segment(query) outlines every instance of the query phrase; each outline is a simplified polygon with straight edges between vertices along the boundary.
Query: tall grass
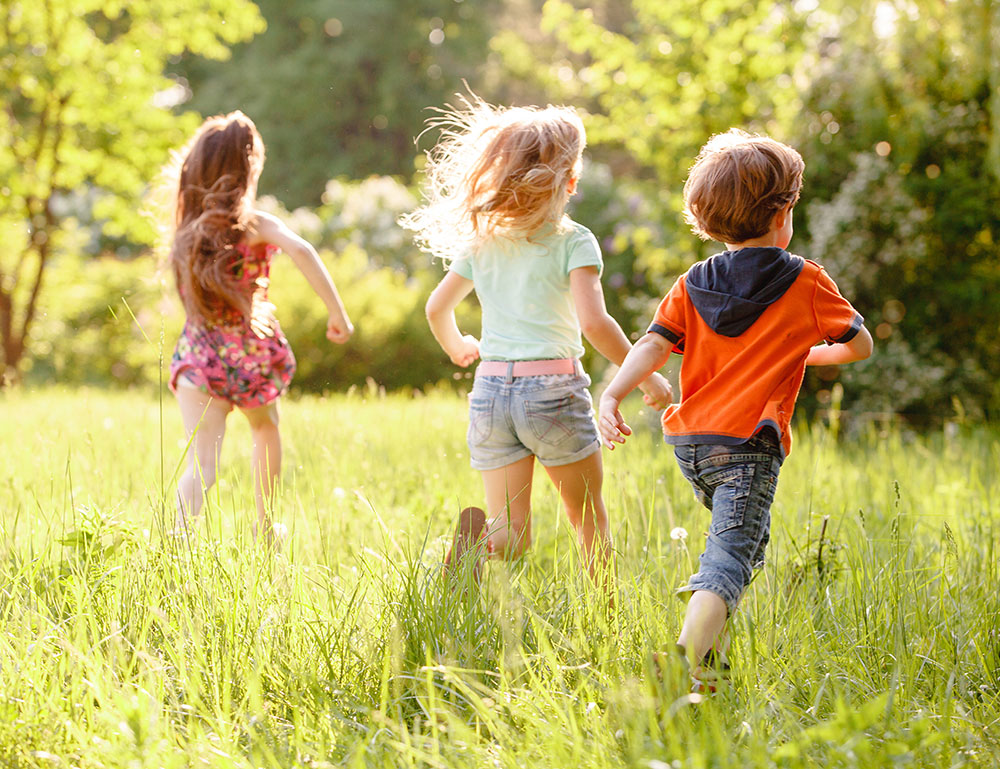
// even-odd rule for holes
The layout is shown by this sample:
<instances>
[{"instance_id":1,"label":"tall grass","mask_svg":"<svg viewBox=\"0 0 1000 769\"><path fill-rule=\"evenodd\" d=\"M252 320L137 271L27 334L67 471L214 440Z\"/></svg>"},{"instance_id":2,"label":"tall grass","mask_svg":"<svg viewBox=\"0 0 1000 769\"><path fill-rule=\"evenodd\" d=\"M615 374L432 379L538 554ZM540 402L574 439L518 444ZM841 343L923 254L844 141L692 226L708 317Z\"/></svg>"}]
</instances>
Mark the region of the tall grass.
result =
<instances>
[{"instance_id":1,"label":"tall grass","mask_svg":"<svg viewBox=\"0 0 1000 769\"><path fill-rule=\"evenodd\" d=\"M285 468L276 513L293 535L277 558L254 546L249 531L252 514L248 430L235 415L226 439L221 480L209 495L205 519L191 539L165 536L173 524L172 483L185 445L178 415L146 394L51 389L0 393L0 763L12 767L617 767L996 766L1000 760L1000 601L996 544L1000 519L1000 440L984 427L923 436L876 428L840 442L821 427L800 430L779 482L768 561L733 622L733 679L721 693L695 707L652 673L651 653L675 639L684 607L672 594L694 569L708 519L677 471L650 414L632 414L637 434L623 449L606 455L606 495L618 553L618 592L613 611L582 573L572 537L550 484L539 475L534 494L535 542L529 556L512 564L491 564L481 589L449 590L440 579L440 562L458 509L481 500L480 479L468 468L463 401L443 394L412 399L369 391L284 403Z\"/></svg>"}]
</instances>

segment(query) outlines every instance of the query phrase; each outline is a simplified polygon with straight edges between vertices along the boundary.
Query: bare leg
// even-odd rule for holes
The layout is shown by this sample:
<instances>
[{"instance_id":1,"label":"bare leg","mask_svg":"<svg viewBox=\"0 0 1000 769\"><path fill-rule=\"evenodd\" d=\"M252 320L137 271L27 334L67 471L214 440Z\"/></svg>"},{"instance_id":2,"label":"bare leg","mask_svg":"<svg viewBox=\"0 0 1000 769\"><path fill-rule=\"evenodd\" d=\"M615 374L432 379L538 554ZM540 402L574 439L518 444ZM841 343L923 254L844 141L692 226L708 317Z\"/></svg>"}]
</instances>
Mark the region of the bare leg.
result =
<instances>
[{"instance_id":1,"label":"bare leg","mask_svg":"<svg viewBox=\"0 0 1000 769\"><path fill-rule=\"evenodd\" d=\"M612 553L608 518L602 495L603 471L602 456L599 450L582 460L571 464L546 468L548 475L559 491L567 515L576 532L588 571L594 580L613 579Z\"/></svg>"},{"instance_id":2,"label":"bare leg","mask_svg":"<svg viewBox=\"0 0 1000 769\"><path fill-rule=\"evenodd\" d=\"M697 590L690 596L683 626L677 643L684 648L692 669L699 665L704 656L716 643L725 628L728 612L726 604L720 596L705 590Z\"/></svg>"},{"instance_id":3,"label":"bare leg","mask_svg":"<svg viewBox=\"0 0 1000 769\"><path fill-rule=\"evenodd\" d=\"M254 528L255 536L263 535L267 544L273 544L274 534L271 519L275 490L281 467L281 444L277 400L267 405L255 408L240 408L250 423L253 443L252 464L257 520Z\"/></svg>"},{"instance_id":4,"label":"bare leg","mask_svg":"<svg viewBox=\"0 0 1000 769\"><path fill-rule=\"evenodd\" d=\"M531 525L530 510L534 457L530 456L496 470L482 471L488 518L487 524L488 550L492 555L509 559L519 556L531 545Z\"/></svg>"},{"instance_id":5,"label":"bare leg","mask_svg":"<svg viewBox=\"0 0 1000 769\"><path fill-rule=\"evenodd\" d=\"M217 475L217 465L225 432L226 418L232 407L228 402L214 398L193 387L181 384L176 391L187 438L191 441L193 450L189 449L187 467L178 482L177 494L178 506L178 523L183 526L197 518L203 506L204 493L214 485Z\"/></svg>"}]
</instances>

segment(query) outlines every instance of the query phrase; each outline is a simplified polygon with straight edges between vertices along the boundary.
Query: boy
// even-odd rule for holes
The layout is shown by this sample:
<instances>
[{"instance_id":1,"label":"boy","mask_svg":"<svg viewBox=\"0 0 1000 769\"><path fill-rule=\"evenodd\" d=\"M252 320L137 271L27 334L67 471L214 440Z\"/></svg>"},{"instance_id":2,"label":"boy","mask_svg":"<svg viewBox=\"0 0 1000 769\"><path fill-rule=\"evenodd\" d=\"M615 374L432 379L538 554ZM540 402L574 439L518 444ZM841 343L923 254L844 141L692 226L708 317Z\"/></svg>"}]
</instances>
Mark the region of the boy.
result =
<instances>
[{"instance_id":1,"label":"boy","mask_svg":"<svg viewBox=\"0 0 1000 769\"><path fill-rule=\"evenodd\" d=\"M677 647L698 680L711 690L711 667L723 659L720 638L756 567L762 566L769 536L770 512L779 469L791 446L789 424L806 365L830 365L862 360L872 353L872 340L861 317L845 299L820 265L786 252L792 233L792 212L800 193L804 163L796 150L771 139L733 129L710 140L702 149L684 187L685 219L700 237L724 242L727 250L689 268L662 301L646 335L633 347L599 402L599 429L610 450L632 432L618 411L621 400L652 372L659 369L673 351L684 354L680 376L683 401L667 408L662 420L666 442L673 445L682 474L690 481L699 500L713 512L709 535L697 574L678 592L691 594Z\"/></svg>"}]
</instances>

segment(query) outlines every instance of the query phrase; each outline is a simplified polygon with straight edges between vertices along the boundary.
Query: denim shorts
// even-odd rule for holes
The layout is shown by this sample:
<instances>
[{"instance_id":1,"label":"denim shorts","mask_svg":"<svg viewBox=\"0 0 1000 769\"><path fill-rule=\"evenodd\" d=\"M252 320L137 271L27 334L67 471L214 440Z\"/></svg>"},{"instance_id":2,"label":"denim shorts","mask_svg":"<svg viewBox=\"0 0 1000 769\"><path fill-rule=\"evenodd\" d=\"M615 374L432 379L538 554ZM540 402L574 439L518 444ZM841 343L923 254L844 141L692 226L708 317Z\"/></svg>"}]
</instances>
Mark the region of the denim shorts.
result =
<instances>
[{"instance_id":1,"label":"denim shorts","mask_svg":"<svg viewBox=\"0 0 1000 769\"><path fill-rule=\"evenodd\" d=\"M514 377L496 376L476 376L469 398L469 426L467 436L472 468L479 470L495 470L534 454L544 466L560 466L580 461L601 448L589 389L590 379L585 373Z\"/></svg>"},{"instance_id":2,"label":"denim shorts","mask_svg":"<svg viewBox=\"0 0 1000 769\"><path fill-rule=\"evenodd\" d=\"M735 610L756 569L763 566L766 546L769 540L770 512L782 459L781 446L772 430L766 430L744 443L736 445L676 445L675 454L682 473L692 485L697 499L713 513L705 550L700 557L699 570L678 593L709 590L724 599L730 614Z\"/></svg>"}]
</instances>

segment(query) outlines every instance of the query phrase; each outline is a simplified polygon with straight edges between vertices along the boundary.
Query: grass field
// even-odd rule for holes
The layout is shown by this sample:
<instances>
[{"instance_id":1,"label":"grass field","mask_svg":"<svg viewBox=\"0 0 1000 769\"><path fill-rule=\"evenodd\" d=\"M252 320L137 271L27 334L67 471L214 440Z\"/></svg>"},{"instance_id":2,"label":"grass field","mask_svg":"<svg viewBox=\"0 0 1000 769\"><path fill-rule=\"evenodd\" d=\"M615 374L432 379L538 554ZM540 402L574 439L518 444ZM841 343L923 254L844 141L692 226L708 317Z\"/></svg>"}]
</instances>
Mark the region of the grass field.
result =
<instances>
[{"instance_id":1,"label":"grass field","mask_svg":"<svg viewBox=\"0 0 1000 769\"><path fill-rule=\"evenodd\" d=\"M175 405L147 394L56 390L0 392L0 765L6 767L569 767L991 767L1000 765L1000 600L997 539L1000 534L1000 440L994 430L967 428L924 436L875 429L839 442L824 428L801 429L777 487L769 561L734 619L733 682L718 695L694 707L651 676L650 653L674 642L683 606L672 594L693 570L708 519L682 480L650 414L631 414L638 436L606 458L606 494L619 558L618 598L613 613L581 573L572 537L548 481L536 483L534 551L519 563L490 565L482 590L471 595L442 586L440 562L457 509L480 501L480 479L467 465L464 401L444 394L411 399L363 391L347 396L290 400L284 406L285 468L277 515L293 533L282 555L270 557L250 541L249 432L238 416L231 419L220 482L211 494L206 520L192 542L163 536L173 523L172 481L185 445Z\"/></svg>"}]
</instances>

